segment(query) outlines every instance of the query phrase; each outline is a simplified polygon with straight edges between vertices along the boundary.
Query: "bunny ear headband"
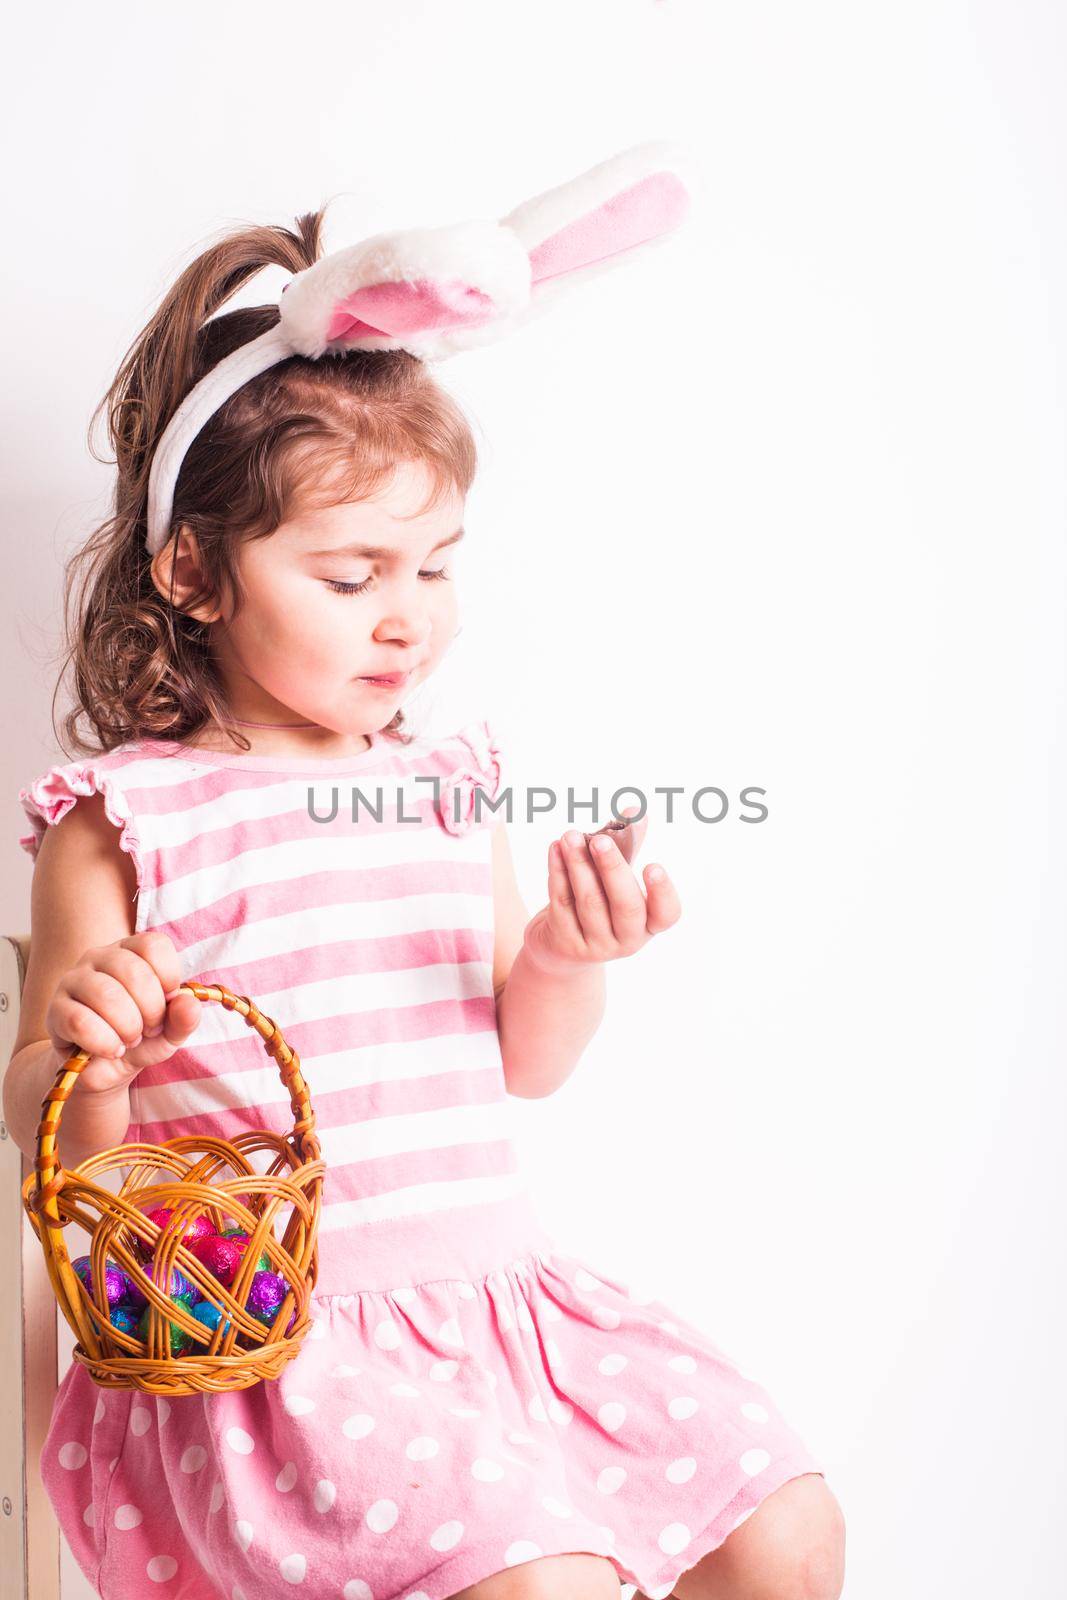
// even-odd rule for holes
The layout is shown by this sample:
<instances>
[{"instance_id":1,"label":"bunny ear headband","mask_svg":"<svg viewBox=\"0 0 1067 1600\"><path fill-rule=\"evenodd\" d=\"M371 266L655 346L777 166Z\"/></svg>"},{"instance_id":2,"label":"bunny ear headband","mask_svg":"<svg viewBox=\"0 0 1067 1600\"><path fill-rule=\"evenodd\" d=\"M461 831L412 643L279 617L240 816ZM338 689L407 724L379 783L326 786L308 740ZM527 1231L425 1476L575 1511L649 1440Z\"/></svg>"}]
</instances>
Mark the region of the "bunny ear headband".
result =
<instances>
[{"instance_id":1,"label":"bunny ear headband","mask_svg":"<svg viewBox=\"0 0 1067 1600\"><path fill-rule=\"evenodd\" d=\"M627 149L568 182L524 202L499 222L484 220L383 233L326 255L282 285L278 324L222 359L185 397L162 434L149 472L147 549L154 556L169 538L174 490L185 453L203 426L234 392L274 364L296 354L311 358L352 349L404 349L428 361L490 342L533 318L576 281L606 270L661 242L685 219L693 185L683 178L688 159L674 141L653 141Z\"/></svg>"}]
</instances>

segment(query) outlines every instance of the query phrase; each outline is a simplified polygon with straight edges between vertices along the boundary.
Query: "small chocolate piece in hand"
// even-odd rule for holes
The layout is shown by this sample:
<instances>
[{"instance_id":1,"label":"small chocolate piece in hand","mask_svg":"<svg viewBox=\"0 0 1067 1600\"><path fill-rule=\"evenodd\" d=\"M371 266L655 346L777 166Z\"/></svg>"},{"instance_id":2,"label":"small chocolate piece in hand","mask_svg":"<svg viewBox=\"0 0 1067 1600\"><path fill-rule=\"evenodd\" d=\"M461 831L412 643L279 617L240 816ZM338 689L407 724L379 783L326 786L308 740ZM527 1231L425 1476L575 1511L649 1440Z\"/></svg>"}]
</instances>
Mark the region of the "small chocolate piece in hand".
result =
<instances>
[{"instance_id":1,"label":"small chocolate piece in hand","mask_svg":"<svg viewBox=\"0 0 1067 1600\"><path fill-rule=\"evenodd\" d=\"M610 822L600 829L592 832L584 832L584 836L587 842L595 837L597 833L607 833L615 835L615 843L627 862L631 862L633 851L633 834L631 830L632 819L625 821L617 819Z\"/></svg>"}]
</instances>

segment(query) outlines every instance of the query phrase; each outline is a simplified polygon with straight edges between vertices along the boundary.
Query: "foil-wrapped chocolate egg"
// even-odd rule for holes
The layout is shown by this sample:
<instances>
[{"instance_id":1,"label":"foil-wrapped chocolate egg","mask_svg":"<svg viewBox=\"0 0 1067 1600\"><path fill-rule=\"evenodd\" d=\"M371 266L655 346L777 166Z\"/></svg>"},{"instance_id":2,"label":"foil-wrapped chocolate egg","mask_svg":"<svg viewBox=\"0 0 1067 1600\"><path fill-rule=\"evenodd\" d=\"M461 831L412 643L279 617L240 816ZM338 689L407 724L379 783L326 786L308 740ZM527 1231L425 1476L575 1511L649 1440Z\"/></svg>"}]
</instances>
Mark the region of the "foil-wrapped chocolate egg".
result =
<instances>
[{"instance_id":1,"label":"foil-wrapped chocolate egg","mask_svg":"<svg viewBox=\"0 0 1067 1600\"><path fill-rule=\"evenodd\" d=\"M135 1306L123 1304L116 1307L111 1311L109 1320L113 1326L123 1332L138 1337L141 1313Z\"/></svg>"},{"instance_id":2,"label":"foil-wrapped chocolate egg","mask_svg":"<svg viewBox=\"0 0 1067 1600\"><path fill-rule=\"evenodd\" d=\"M218 1326L223 1317L219 1308L209 1301L203 1299L193 1310L193 1316L213 1332ZM223 1326L223 1336L227 1333L232 1325L228 1318Z\"/></svg>"},{"instance_id":3,"label":"foil-wrapped chocolate egg","mask_svg":"<svg viewBox=\"0 0 1067 1600\"><path fill-rule=\"evenodd\" d=\"M232 1282L240 1263L242 1253L231 1238L213 1234L196 1241L191 1247L192 1252L222 1284L229 1286Z\"/></svg>"},{"instance_id":4,"label":"foil-wrapped chocolate egg","mask_svg":"<svg viewBox=\"0 0 1067 1600\"><path fill-rule=\"evenodd\" d=\"M172 1298L179 1297L188 1300L190 1306L195 1305L202 1297L201 1291L190 1279L175 1266L170 1267L166 1272L158 1262L154 1260L145 1268L145 1276Z\"/></svg>"},{"instance_id":5,"label":"foil-wrapped chocolate egg","mask_svg":"<svg viewBox=\"0 0 1067 1600\"><path fill-rule=\"evenodd\" d=\"M241 1229L233 1229L225 1232L221 1237L230 1239L242 1255L247 1248L251 1237ZM256 1265L256 1272L270 1270L270 1263L269 1258L265 1253L261 1253Z\"/></svg>"},{"instance_id":6,"label":"foil-wrapped chocolate egg","mask_svg":"<svg viewBox=\"0 0 1067 1600\"><path fill-rule=\"evenodd\" d=\"M268 1270L260 1270L253 1277L246 1300L246 1309L258 1319L270 1323L288 1291L288 1286L281 1276Z\"/></svg>"},{"instance_id":7,"label":"foil-wrapped chocolate egg","mask_svg":"<svg viewBox=\"0 0 1067 1600\"><path fill-rule=\"evenodd\" d=\"M172 1356L180 1356L194 1344L193 1337L175 1322L168 1322L170 1341L170 1352ZM139 1337L146 1342L149 1337L150 1319L154 1313L150 1305L142 1315L138 1327ZM176 1295L171 1297L172 1302L181 1306L185 1312L192 1314L193 1307L186 1297Z\"/></svg>"},{"instance_id":8,"label":"foil-wrapped chocolate egg","mask_svg":"<svg viewBox=\"0 0 1067 1600\"><path fill-rule=\"evenodd\" d=\"M125 1298L129 1285L129 1280L119 1267L108 1261L105 1265L105 1297L109 1308L121 1304ZM71 1264L90 1296L94 1301L91 1266L91 1259L89 1255L84 1255L73 1260Z\"/></svg>"}]
</instances>

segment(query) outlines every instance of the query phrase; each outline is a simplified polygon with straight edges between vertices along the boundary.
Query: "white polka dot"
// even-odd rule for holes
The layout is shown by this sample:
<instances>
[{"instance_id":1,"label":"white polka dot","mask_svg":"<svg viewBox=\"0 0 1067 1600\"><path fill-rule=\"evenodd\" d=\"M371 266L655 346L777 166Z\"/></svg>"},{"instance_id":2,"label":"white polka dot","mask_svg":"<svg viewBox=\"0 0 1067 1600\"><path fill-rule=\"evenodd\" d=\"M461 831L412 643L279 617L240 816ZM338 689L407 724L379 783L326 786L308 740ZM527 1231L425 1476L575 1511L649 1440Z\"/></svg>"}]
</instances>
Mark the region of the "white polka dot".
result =
<instances>
[{"instance_id":1,"label":"white polka dot","mask_svg":"<svg viewBox=\"0 0 1067 1600\"><path fill-rule=\"evenodd\" d=\"M481 1416L481 1412L478 1408L461 1407L449 1407L450 1414L463 1418L473 1418Z\"/></svg>"},{"instance_id":2,"label":"white polka dot","mask_svg":"<svg viewBox=\"0 0 1067 1600\"><path fill-rule=\"evenodd\" d=\"M497 1388L498 1382L497 1374L491 1370L486 1370L485 1375L490 1387L494 1390Z\"/></svg>"},{"instance_id":3,"label":"white polka dot","mask_svg":"<svg viewBox=\"0 0 1067 1600\"><path fill-rule=\"evenodd\" d=\"M597 1413L597 1418L603 1428L610 1432L616 1432L621 1426L627 1415L626 1408L622 1403L615 1401L604 1403L599 1407Z\"/></svg>"},{"instance_id":4,"label":"white polka dot","mask_svg":"<svg viewBox=\"0 0 1067 1600\"><path fill-rule=\"evenodd\" d=\"M504 1557L506 1565L510 1566L519 1564L540 1557L542 1553L540 1547L531 1541L521 1540L512 1543L505 1552Z\"/></svg>"},{"instance_id":5,"label":"white polka dot","mask_svg":"<svg viewBox=\"0 0 1067 1600\"><path fill-rule=\"evenodd\" d=\"M338 1378L343 1378L354 1377L360 1375L362 1369L349 1364L341 1363L336 1366L332 1369L331 1376Z\"/></svg>"},{"instance_id":6,"label":"white polka dot","mask_svg":"<svg viewBox=\"0 0 1067 1600\"><path fill-rule=\"evenodd\" d=\"M517 1306L516 1317L520 1328L527 1333L535 1331L535 1326L528 1307L525 1301L521 1301Z\"/></svg>"},{"instance_id":7,"label":"white polka dot","mask_svg":"<svg viewBox=\"0 0 1067 1600\"><path fill-rule=\"evenodd\" d=\"M468 1300L476 1297L477 1291L474 1285L468 1282L461 1282L458 1286L458 1296Z\"/></svg>"},{"instance_id":8,"label":"white polka dot","mask_svg":"<svg viewBox=\"0 0 1067 1600\"><path fill-rule=\"evenodd\" d=\"M156 1396L157 1425L161 1427L165 1424L171 1413L171 1408L170 1403L164 1396Z\"/></svg>"},{"instance_id":9,"label":"white polka dot","mask_svg":"<svg viewBox=\"0 0 1067 1600\"><path fill-rule=\"evenodd\" d=\"M385 1319L374 1328L374 1343L383 1350L395 1350L400 1345L401 1339L400 1331L393 1319Z\"/></svg>"},{"instance_id":10,"label":"white polka dot","mask_svg":"<svg viewBox=\"0 0 1067 1600\"><path fill-rule=\"evenodd\" d=\"M168 1554L161 1554L152 1557L147 1564L146 1573L151 1581L160 1583L169 1581L177 1573L178 1564L175 1558Z\"/></svg>"},{"instance_id":11,"label":"white polka dot","mask_svg":"<svg viewBox=\"0 0 1067 1600\"><path fill-rule=\"evenodd\" d=\"M508 1432L506 1436L510 1443L532 1445L536 1443L531 1435L521 1432L514 1431Z\"/></svg>"},{"instance_id":12,"label":"white polka dot","mask_svg":"<svg viewBox=\"0 0 1067 1600\"><path fill-rule=\"evenodd\" d=\"M255 1447L255 1441L245 1430L234 1425L226 1431L225 1438L230 1448L240 1455L247 1455L252 1453Z\"/></svg>"},{"instance_id":13,"label":"white polka dot","mask_svg":"<svg viewBox=\"0 0 1067 1600\"><path fill-rule=\"evenodd\" d=\"M397 1304L403 1306L409 1305L415 1301L417 1296L414 1286L407 1286L395 1289L392 1293L392 1297Z\"/></svg>"},{"instance_id":14,"label":"white polka dot","mask_svg":"<svg viewBox=\"0 0 1067 1600\"><path fill-rule=\"evenodd\" d=\"M373 1593L369 1585L363 1579L351 1579L345 1585L343 1591L343 1600L374 1600Z\"/></svg>"},{"instance_id":15,"label":"white polka dot","mask_svg":"<svg viewBox=\"0 0 1067 1600\"><path fill-rule=\"evenodd\" d=\"M252 1524L245 1520L238 1520L234 1525L233 1532L234 1540L243 1552L247 1552L254 1538L254 1529Z\"/></svg>"},{"instance_id":16,"label":"white polka dot","mask_svg":"<svg viewBox=\"0 0 1067 1600\"><path fill-rule=\"evenodd\" d=\"M615 1536L613 1530L602 1525L599 1530L609 1546L614 1546L615 1540Z\"/></svg>"},{"instance_id":17,"label":"white polka dot","mask_svg":"<svg viewBox=\"0 0 1067 1600\"><path fill-rule=\"evenodd\" d=\"M496 1309L497 1320L499 1328L504 1332L510 1331L513 1328L514 1324L509 1312L504 1306L498 1306Z\"/></svg>"},{"instance_id":18,"label":"white polka dot","mask_svg":"<svg viewBox=\"0 0 1067 1600\"><path fill-rule=\"evenodd\" d=\"M550 1301L546 1301L541 1306L539 1312L540 1321L549 1321L556 1322L562 1319L563 1314L559 1307Z\"/></svg>"},{"instance_id":19,"label":"white polka dot","mask_svg":"<svg viewBox=\"0 0 1067 1600\"><path fill-rule=\"evenodd\" d=\"M90 1527L95 1527L96 1518L95 1517L95 1507L91 1501L84 1511L82 1519L85 1524Z\"/></svg>"},{"instance_id":20,"label":"white polka dot","mask_svg":"<svg viewBox=\"0 0 1067 1600\"><path fill-rule=\"evenodd\" d=\"M302 1583L306 1574L306 1559L302 1554L293 1553L283 1558L279 1564L279 1570L283 1578L288 1582L294 1584Z\"/></svg>"},{"instance_id":21,"label":"white polka dot","mask_svg":"<svg viewBox=\"0 0 1067 1600\"><path fill-rule=\"evenodd\" d=\"M231 1600L246 1600L246 1596L240 1585L234 1584L231 1590Z\"/></svg>"},{"instance_id":22,"label":"white polka dot","mask_svg":"<svg viewBox=\"0 0 1067 1600\"><path fill-rule=\"evenodd\" d=\"M336 1485L329 1479L321 1479L316 1484L313 1493L313 1503L316 1510L321 1513L328 1512L334 1505L337 1495Z\"/></svg>"},{"instance_id":23,"label":"white polka dot","mask_svg":"<svg viewBox=\"0 0 1067 1600\"><path fill-rule=\"evenodd\" d=\"M216 1513L220 1508L224 1499L224 1489L221 1479L214 1484L209 1501L209 1513Z\"/></svg>"},{"instance_id":24,"label":"white polka dot","mask_svg":"<svg viewBox=\"0 0 1067 1600\"><path fill-rule=\"evenodd\" d=\"M277 1476L275 1482L276 1489L282 1493L289 1493L297 1482L298 1473L295 1462L289 1460Z\"/></svg>"},{"instance_id":25,"label":"white polka dot","mask_svg":"<svg viewBox=\"0 0 1067 1600\"><path fill-rule=\"evenodd\" d=\"M764 1470L770 1461L770 1454L763 1448L754 1448L745 1452L741 1457L739 1463L745 1473L752 1476Z\"/></svg>"},{"instance_id":26,"label":"white polka dot","mask_svg":"<svg viewBox=\"0 0 1067 1600\"><path fill-rule=\"evenodd\" d=\"M459 1363L453 1359L442 1359L434 1362L429 1369L429 1375L432 1380L438 1382L444 1382L451 1381L458 1369Z\"/></svg>"},{"instance_id":27,"label":"white polka dot","mask_svg":"<svg viewBox=\"0 0 1067 1600\"><path fill-rule=\"evenodd\" d=\"M68 1470L75 1470L83 1466L88 1458L87 1449L80 1443L73 1440L62 1445L58 1453L58 1459L61 1466Z\"/></svg>"},{"instance_id":28,"label":"white polka dot","mask_svg":"<svg viewBox=\"0 0 1067 1600\"><path fill-rule=\"evenodd\" d=\"M113 1473L118 1463L118 1457L113 1458L109 1464L109 1472Z\"/></svg>"},{"instance_id":29,"label":"white polka dot","mask_svg":"<svg viewBox=\"0 0 1067 1600\"><path fill-rule=\"evenodd\" d=\"M672 1370L686 1374L692 1374L696 1369L696 1361L690 1354L678 1354L669 1360L668 1365Z\"/></svg>"},{"instance_id":30,"label":"white polka dot","mask_svg":"<svg viewBox=\"0 0 1067 1600\"><path fill-rule=\"evenodd\" d=\"M665 1470L665 1475L671 1483L684 1483L689 1481L695 1473L697 1464L695 1459L691 1457L682 1457L672 1461Z\"/></svg>"},{"instance_id":31,"label":"white polka dot","mask_svg":"<svg viewBox=\"0 0 1067 1600\"><path fill-rule=\"evenodd\" d=\"M647 1600L669 1600L675 1591L674 1581L664 1585L655 1587L647 1590Z\"/></svg>"},{"instance_id":32,"label":"white polka dot","mask_svg":"<svg viewBox=\"0 0 1067 1600\"><path fill-rule=\"evenodd\" d=\"M307 1340L318 1341L326 1337L328 1332L327 1323L327 1318L324 1316L311 1319L311 1323L306 1335Z\"/></svg>"},{"instance_id":33,"label":"white polka dot","mask_svg":"<svg viewBox=\"0 0 1067 1600\"><path fill-rule=\"evenodd\" d=\"M389 1392L396 1396L404 1398L419 1398L421 1395L421 1390L417 1387L403 1381L398 1381L390 1385Z\"/></svg>"},{"instance_id":34,"label":"white polka dot","mask_svg":"<svg viewBox=\"0 0 1067 1600\"><path fill-rule=\"evenodd\" d=\"M573 1509L570 1505L550 1496L542 1498L541 1504L551 1515L561 1518L570 1518L573 1514Z\"/></svg>"},{"instance_id":35,"label":"white polka dot","mask_svg":"<svg viewBox=\"0 0 1067 1600\"><path fill-rule=\"evenodd\" d=\"M152 1418L150 1411L144 1404L137 1404L132 1407L129 1416L129 1425L133 1434L138 1437L143 1436L151 1426ZM168 1557L158 1559L173 1559Z\"/></svg>"},{"instance_id":36,"label":"white polka dot","mask_svg":"<svg viewBox=\"0 0 1067 1600\"><path fill-rule=\"evenodd\" d=\"M767 1410L761 1405L755 1402L747 1402L740 1407L741 1413L750 1420L761 1423L765 1423L770 1419Z\"/></svg>"},{"instance_id":37,"label":"white polka dot","mask_svg":"<svg viewBox=\"0 0 1067 1600\"><path fill-rule=\"evenodd\" d=\"M615 1376L626 1368L629 1359L621 1354L610 1354L602 1358L598 1364L598 1371L605 1376Z\"/></svg>"},{"instance_id":38,"label":"white polka dot","mask_svg":"<svg viewBox=\"0 0 1067 1600\"><path fill-rule=\"evenodd\" d=\"M671 1335L676 1335L678 1331L677 1323L672 1320L664 1320L659 1323L659 1327L665 1332Z\"/></svg>"},{"instance_id":39,"label":"white polka dot","mask_svg":"<svg viewBox=\"0 0 1067 1600\"><path fill-rule=\"evenodd\" d=\"M471 1475L479 1481L486 1482L499 1481L504 1475L503 1468L496 1462L486 1457L478 1457L471 1464Z\"/></svg>"},{"instance_id":40,"label":"white polka dot","mask_svg":"<svg viewBox=\"0 0 1067 1600\"><path fill-rule=\"evenodd\" d=\"M180 1470L184 1473L191 1474L201 1470L207 1460L207 1452L201 1445L192 1445L185 1450L180 1459Z\"/></svg>"},{"instance_id":41,"label":"white polka dot","mask_svg":"<svg viewBox=\"0 0 1067 1600\"><path fill-rule=\"evenodd\" d=\"M102 1420L106 1413L104 1405L103 1398L99 1398L94 1412L93 1423L94 1426Z\"/></svg>"},{"instance_id":42,"label":"white polka dot","mask_svg":"<svg viewBox=\"0 0 1067 1600\"><path fill-rule=\"evenodd\" d=\"M534 1396L528 1403L527 1408L527 1412L533 1419L538 1421L547 1422L548 1418L543 1401L540 1396Z\"/></svg>"},{"instance_id":43,"label":"white polka dot","mask_svg":"<svg viewBox=\"0 0 1067 1600\"><path fill-rule=\"evenodd\" d=\"M451 1549L458 1543L464 1533L464 1524L456 1520L450 1520L439 1526L430 1536L429 1543L434 1550L441 1552Z\"/></svg>"},{"instance_id":44,"label":"white polka dot","mask_svg":"<svg viewBox=\"0 0 1067 1600\"><path fill-rule=\"evenodd\" d=\"M575 1271L574 1282L576 1287L586 1292L594 1292L604 1288L603 1283L584 1268L580 1267Z\"/></svg>"},{"instance_id":45,"label":"white polka dot","mask_svg":"<svg viewBox=\"0 0 1067 1600\"><path fill-rule=\"evenodd\" d=\"M597 1480L597 1490L604 1495L610 1495L616 1493L628 1476L626 1472L622 1467L610 1467L602 1470L599 1474Z\"/></svg>"},{"instance_id":46,"label":"white polka dot","mask_svg":"<svg viewBox=\"0 0 1067 1600\"><path fill-rule=\"evenodd\" d=\"M607 1306L597 1305L592 1308L592 1318L602 1329L611 1330L619 1326L621 1319L621 1314L616 1310Z\"/></svg>"},{"instance_id":47,"label":"white polka dot","mask_svg":"<svg viewBox=\"0 0 1067 1600\"><path fill-rule=\"evenodd\" d=\"M440 1450L439 1442L432 1436L423 1435L413 1438L406 1447L406 1456L412 1460L427 1460L436 1456Z\"/></svg>"},{"instance_id":48,"label":"white polka dot","mask_svg":"<svg viewBox=\"0 0 1067 1600\"><path fill-rule=\"evenodd\" d=\"M554 1366L560 1366L562 1363L562 1356L557 1342L553 1339L547 1337L544 1341L544 1349L547 1360Z\"/></svg>"},{"instance_id":49,"label":"white polka dot","mask_svg":"<svg viewBox=\"0 0 1067 1600\"><path fill-rule=\"evenodd\" d=\"M657 1541L660 1548L665 1554L675 1555L682 1551L690 1543L691 1535L689 1530L684 1524L675 1522L667 1525L660 1533Z\"/></svg>"},{"instance_id":50,"label":"white polka dot","mask_svg":"<svg viewBox=\"0 0 1067 1600\"><path fill-rule=\"evenodd\" d=\"M696 1398L689 1396L679 1396L671 1399L668 1406L669 1415L675 1420L685 1420L692 1416L699 1408L699 1402Z\"/></svg>"},{"instance_id":51,"label":"white polka dot","mask_svg":"<svg viewBox=\"0 0 1067 1600\"><path fill-rule=\"evenodd\" d=\"M359 1413L347 1417L342 1425L342 1431L349 1439L359 1439L364 1437L372 1431L376 1425L375 1418L368 1414Z\"/></svg>"},{"instance_id":52,"label":"white polka dot","mask_svg":"<svg viewBox=\"0 0 1067 1600\"><path fill-rule=\"evenodd\" d=\"M286 1410L291 1416L298 1417L306 1415L316 1409L316 1403L308 1397L297 1395L286 1395L283 1399L283 1404Z\"/></svg>"},{"instance_id":53,"label":"white polka dot","mask_svg":"<svg viewBox=\"0 0 1067 1600\"><path fill-rule=\"evenodd\" d=\"M124 1531L131 1529L140 1525L143 1519L143 1514L139 1508L129 1503L118 1506L114 1515L114 1528Z\"/></svg>"},{"instance_id":54,"label":"white polka dot","mask_svg":"<svg viewBox=\"0 0 1067 1600\"><path fill-rule=\"evenodd\" d=\"M453 1317L442 1323L438 1330L438 1337L442 1342L451 1344L462 1345L464 1341L457 1319Z\"/></svg>"},{"instance_id":55,"label":"white polka dot","mask_svg":"<svg viewBox=\"0 0 1067 1600\"><path fill-rule=\"evenodd\" d=\"M573 1405L554 1396L548 1402L548 1412L552 1421L563 1426L569 1424L573 1416Z\"/></svg>"},{"instance_id":56,"label":"white polka dot","mask_svg":"<svg viewBox=\"0 0 1067 1600\"><path fill-rule=\"evenodd\" d=\"M626 1290L627 1296L633 1305L644 1306L653 1303L654 1296L642 1287L630 1285Z\"/></svg>"},{"instance_id":57,"label":"white polka dot","mask_svg":"<svg viewBox=\"0 0 1067 1600\"><path fill-rule=\"evenodd\" d=\"M373 1503L364 1516L366 1524L374 1533L386 1533L395 1525L398 1515L398 1508L395 1502L389 1499L381 1499Z\"/></svg>"}]
</instances>

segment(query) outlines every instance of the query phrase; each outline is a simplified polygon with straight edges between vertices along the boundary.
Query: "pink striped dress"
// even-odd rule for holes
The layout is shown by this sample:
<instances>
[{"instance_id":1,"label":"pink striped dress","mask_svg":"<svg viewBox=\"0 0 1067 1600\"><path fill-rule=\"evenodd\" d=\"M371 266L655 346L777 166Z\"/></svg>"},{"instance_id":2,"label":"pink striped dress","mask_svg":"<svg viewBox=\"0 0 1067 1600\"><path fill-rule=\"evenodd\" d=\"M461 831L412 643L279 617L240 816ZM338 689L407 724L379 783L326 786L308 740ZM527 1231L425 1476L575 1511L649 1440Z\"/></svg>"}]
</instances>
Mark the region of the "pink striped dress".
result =
<instances>
[{"instance_id":1,"label":"pink striped dress","mask_svg":"<svg viewBox=\"0 0 1067 1600\"><path fill-rule=\"evenodd\" d=\"M277 1600L298 1590L313 1600L439 1600L508 1567L568 1551L597 1552L654 1600L789 1478L823 1469L759 1384L667 1305L561 1251L538 1219L517 1160L493 998L492 830L503 814L475 798L507 803L498 745L483 720L451 736L399 744L380 734L353 758L308 760L208 752L164 741L132 741L101 757L54 766L18 795L33 828L20 842L30 852L80 797L99 792L137 871L136 931L164 930L180 952L182 975L253 997L300 1054L326 1166L311 1332L279 1377L233 1393L166 1398L99 1388L77 1361L62 1380L42 1457L40 1475L75 1558L103 1600ZM141 1072L132 1089L128 1142L293 1127L280 1072L240 1017L206 1004L196 1032L163 1066Z\"/></svg>"}]
</instances>

